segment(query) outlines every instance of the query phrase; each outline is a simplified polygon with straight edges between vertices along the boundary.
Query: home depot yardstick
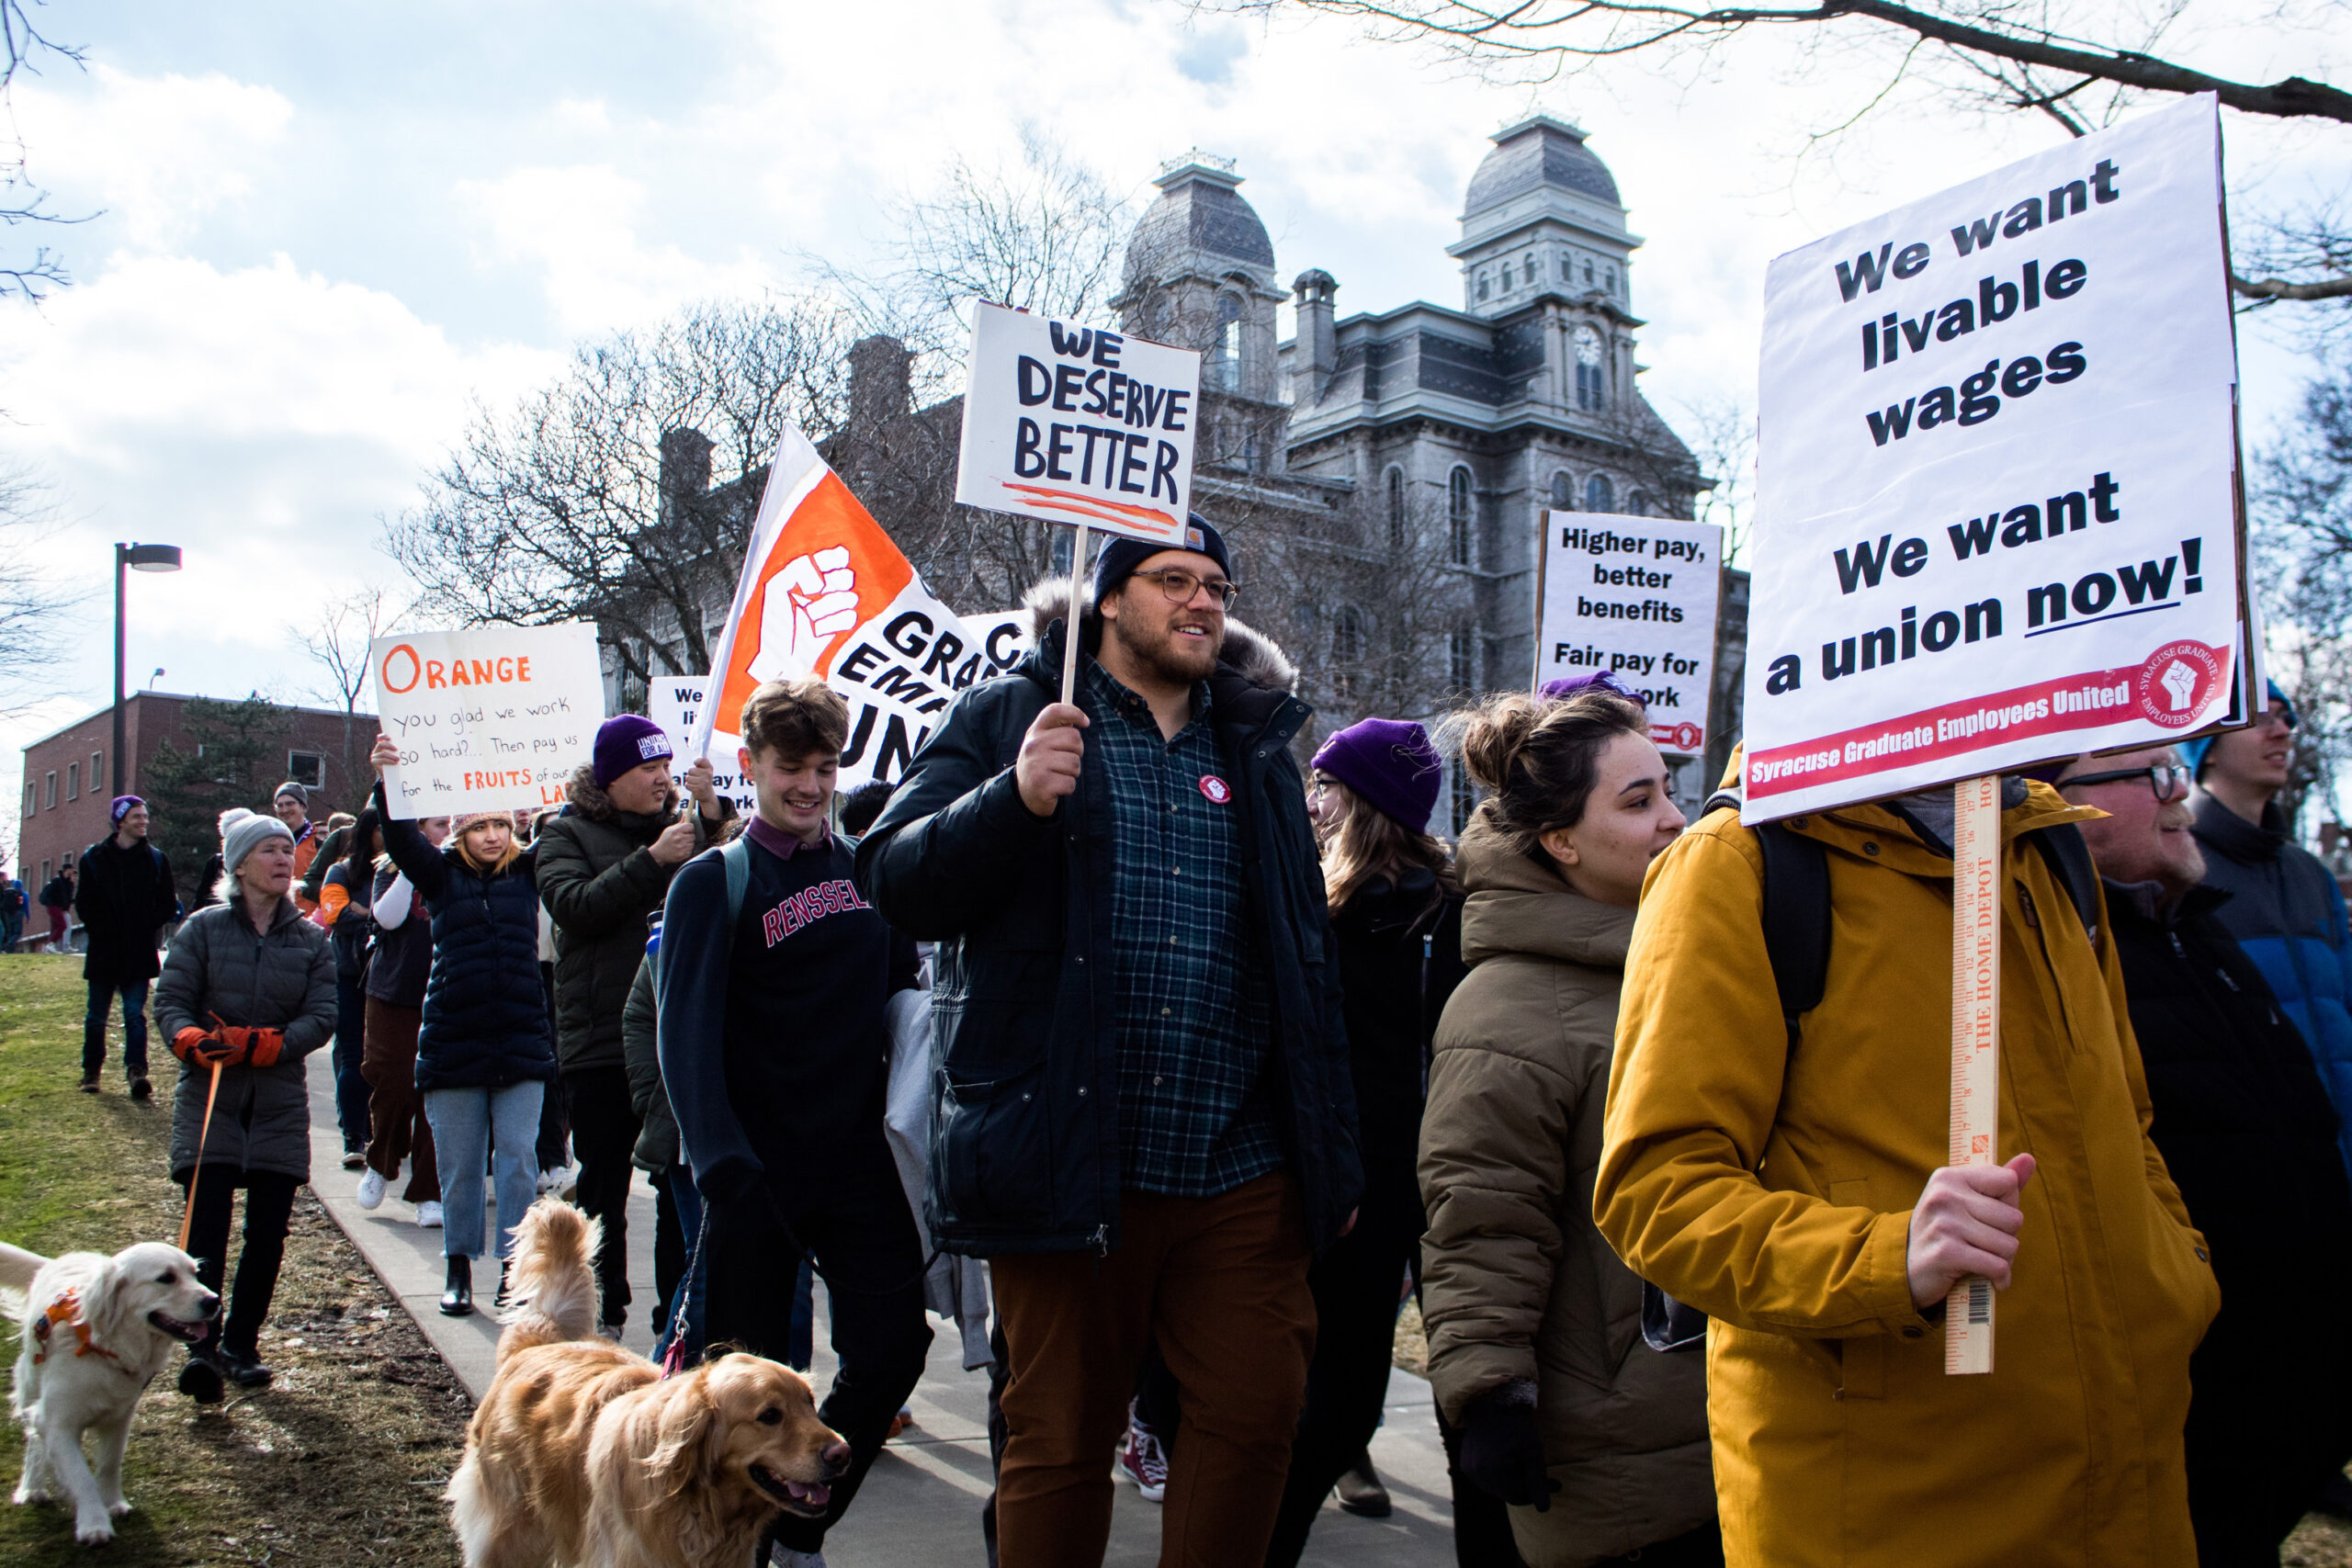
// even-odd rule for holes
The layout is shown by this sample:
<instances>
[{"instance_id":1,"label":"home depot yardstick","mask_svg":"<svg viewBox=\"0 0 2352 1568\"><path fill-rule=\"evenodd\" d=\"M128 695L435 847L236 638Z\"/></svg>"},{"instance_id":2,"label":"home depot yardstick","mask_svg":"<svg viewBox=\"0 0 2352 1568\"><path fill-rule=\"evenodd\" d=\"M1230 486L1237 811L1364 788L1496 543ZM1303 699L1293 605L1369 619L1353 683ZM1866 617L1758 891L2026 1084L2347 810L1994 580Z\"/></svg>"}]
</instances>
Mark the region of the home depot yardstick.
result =
<instances>
[{"instance_id":1,"label":"home depot yardstick","mask_svg":"<svg viewBox=\"0 0 2352 1568\"><path fill-rule=\"evenodd\" d=\"M1988 774L1955 784L1951 1058L1949 1159L1953 1166L1997 1164L1999 1122L1999 962L2002 905L2000 778ZM1957 1282L1947 1299L1945 1356L1948 1375L1990 1373L1994 1368L1994 1293L1990 1280L1972 1276Z\"/></svg>"}]
</instances>

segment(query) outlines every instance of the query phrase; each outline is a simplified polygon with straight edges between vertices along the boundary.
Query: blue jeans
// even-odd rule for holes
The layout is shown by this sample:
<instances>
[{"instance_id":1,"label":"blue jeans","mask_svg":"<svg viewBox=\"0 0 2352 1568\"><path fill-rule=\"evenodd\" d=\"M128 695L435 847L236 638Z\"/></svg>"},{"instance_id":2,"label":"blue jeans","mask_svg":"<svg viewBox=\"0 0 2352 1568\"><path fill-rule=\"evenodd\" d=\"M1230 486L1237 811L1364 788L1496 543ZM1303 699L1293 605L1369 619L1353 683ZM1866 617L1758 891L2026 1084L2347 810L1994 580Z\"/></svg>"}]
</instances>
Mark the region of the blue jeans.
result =
<instances>
[{"instance_id":1,"label":"blue jeans","mask_svg":"<svg viewBox=\"0 0 2352 1568\"><path fill-rule=\"evenodd\" d=\"M0 953L13 952L22 934L24 917L19 913L0 914Z\"/></svg>"},{"instance_id":2,"label":"blue jeans","mask_svg":"<svg viewBox=\"0 0 2352 1568\"><path fill-rule=\"evenodd\" d=\"M428 1089L424 1096L426 1117L433 1132L443 1192L445 1258L478 1258L485 1255L485 1171L490 1163L492 1131L495 1134L495 1190L499 1219L498 1255L503 1260L512 1253L514 1231L537 1195L533 1155L545 1085L534 1080L497 1089Z\"/></svg>"},{"instance_id":3,"label":"blue jeans","mask_svg":"<svg viewBox=\"0 0 2352 1568\"><path fill-rule=\"evenodd\" d=\"M96 1078L105 1064L107 1025L116 997L120 997L124 1017L125 1063L129 1077L145 1077L148 1066L148 1033L144 1011L151 982L142 980L117 987L101 981L88 981L88 1002L85 1013L83 1071L85 1078Z\"/></svg>"},{"instance_id":4,"label":"blue jeans","mask_svg":"<svg viewBox=\"0 0 2352 1568\"><path fill-rule=\"evenodd\" d=\"M338 976L338 1019L332 1056L338 1122L346 1149L364 1148L370 1139L369 1116L370 1089L361 1072L366 998L359 978Z\"/></svg>"}]
</instances>

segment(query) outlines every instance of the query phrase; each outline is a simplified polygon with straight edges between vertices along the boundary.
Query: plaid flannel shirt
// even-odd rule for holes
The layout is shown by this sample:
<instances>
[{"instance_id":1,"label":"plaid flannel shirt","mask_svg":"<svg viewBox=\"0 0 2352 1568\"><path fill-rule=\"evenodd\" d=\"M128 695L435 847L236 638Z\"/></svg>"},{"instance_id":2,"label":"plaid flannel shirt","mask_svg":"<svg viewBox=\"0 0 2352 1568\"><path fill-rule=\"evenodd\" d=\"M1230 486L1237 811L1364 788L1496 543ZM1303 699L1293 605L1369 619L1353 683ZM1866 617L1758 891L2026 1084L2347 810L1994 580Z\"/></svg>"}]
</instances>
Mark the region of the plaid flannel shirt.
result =
<instances>
[{"instance_id":1,"label":"plaid flannel shirt","mask_svg":"<svg viewBox=\"0 0 2352 1568\"><path fill-rule=\"evenodd\" d=\"M1110 780L1114 854L1111 880L1123 1182L1128 1188L1170 1196L1206 1197L1227 1191L1280 1166L1283 1160L1266 1087L1271 1016L1249 934L1240 872L1241 826L1212 729L1205 682L1194 687L1192 721L1171 740L1164 740L1148 705L1089 659L1080 694L1092 726L1086 733Z\"/></svg>"}]
</instances>

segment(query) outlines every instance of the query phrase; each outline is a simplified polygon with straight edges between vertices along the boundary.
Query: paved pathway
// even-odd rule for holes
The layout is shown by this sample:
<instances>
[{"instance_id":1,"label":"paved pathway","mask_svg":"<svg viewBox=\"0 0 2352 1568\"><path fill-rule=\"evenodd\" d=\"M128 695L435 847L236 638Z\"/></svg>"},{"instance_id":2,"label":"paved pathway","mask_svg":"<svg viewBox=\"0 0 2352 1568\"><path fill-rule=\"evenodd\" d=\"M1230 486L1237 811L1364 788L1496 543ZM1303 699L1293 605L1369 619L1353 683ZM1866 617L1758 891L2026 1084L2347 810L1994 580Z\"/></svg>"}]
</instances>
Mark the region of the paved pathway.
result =
<instances>
[{"instance_id":1,"label":"paved pathway","mask_svg":"<svg viewBox=\"0 0 2352 1568\"><path fill-rule=\"evenodd\" d=\"M938 1320L928 1371L910 1401L916 1426L888 1447L826 1553L831 1568L983 1568L986 1559L977 1518L992 1483L985 1431L986 1373L961 1369L957 1335L944 1320ZM342 1170L326 1050L310 1057L314 1187L324 1205L477 1399L492 1374L495 1326L486 1314L451 1320L436 1312L443 1275L439 1232L419 1230L411 1209L392 1192L375 1212L361 1211L353 1196L357 1175ZM1319 1568L1438 1568L1453 1562L1448 1486L1426 1382L1400 1370L1392 1376L1386 1420L1371 1447L1375 1465L1391 1491L1396 1512L1385 1522L1354 1518L1329 1503L1303 1562ZM651 1348L643 1304L651 1299L652 1192L640 1173L631 1194L628 1221L633 1304L624 1343L642 1353ZM1159 1510L1122 1484L1106 1562L1130 1568L1158 1562ZM814 1378L820 1394L833 1376L820 1288ZM495 1285L495 1271L483 1268L477 1281L485 1299Z\"/></svg>"}]
</instances>

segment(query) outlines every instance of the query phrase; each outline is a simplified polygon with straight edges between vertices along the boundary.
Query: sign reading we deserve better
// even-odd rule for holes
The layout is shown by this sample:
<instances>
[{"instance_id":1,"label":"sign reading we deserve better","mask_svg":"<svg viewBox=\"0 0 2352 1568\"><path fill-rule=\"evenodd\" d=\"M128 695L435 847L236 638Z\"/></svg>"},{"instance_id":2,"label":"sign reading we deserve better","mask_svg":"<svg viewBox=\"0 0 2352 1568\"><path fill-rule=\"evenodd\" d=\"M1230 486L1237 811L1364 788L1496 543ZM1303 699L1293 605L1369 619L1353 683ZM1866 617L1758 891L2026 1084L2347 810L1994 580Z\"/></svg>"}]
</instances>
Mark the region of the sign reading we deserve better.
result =
<instances>
[{"instance_id":1,"label":"sign reading we deserve better","mask_svg":"<svg viewBox=\"0 0 2352 1568\"><path fill-rule=\"evenodd\" d=\"M1722 528L1713 525L1625 515L1554 511L1545 513L1540 565L1542 603L1535 683L1597 671L1615 673L1626 686L1640 693L1649 710L1652 741L1668 753L1699 755L1706 745L1721 578Z\"/></svg>"},{"instance_id":2,"label":"sign reading we deserve better","mask_svg":"<svg viewBox=\"0 0 2352 1568\"><path fill-rule=\"evenodd\" d=\"M1190 504L1200 355L984 303L977 305L956 498L960 503L1098 529L1159 543L1180 542Z\"/></svg>"},{"instance_id":3,"label":"sign reading we deserve better","mask_svg":"<svg viewBox=\"0 0 2352 1568\"><path fill-rule=\"evenodd\" d=\"M571 773L589 759L604 711L603 677L593 625L578 622L529 627L494 626L391 636L371 641L369 655L381 728L401 749L401 761L385 772L387 797L395 817L407 819L468 811L523 808L561 803Z\"/></svg>"},{"instance_id":4,"label":"sign reading we deserve better","mask_svg":"<svg viewBox=\"0 0 2352 1568\"><path fill-rule=\"evenodd\" d=\"M2205 95L2066 144L1777 258L1768 276L1759 405L1759 491L1745 708L1747 820L1764 820L2093 750L2178 739L2222 719L2244 659L2243 536L2235 502L2235 361L2223 248L2217 105Z\"/></svg>"}]
</instances>

